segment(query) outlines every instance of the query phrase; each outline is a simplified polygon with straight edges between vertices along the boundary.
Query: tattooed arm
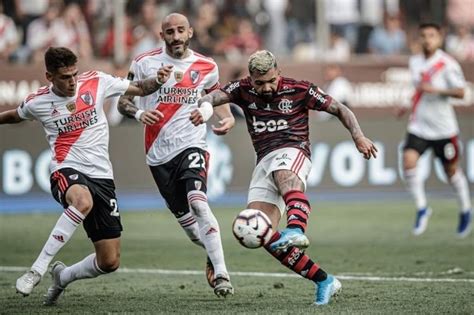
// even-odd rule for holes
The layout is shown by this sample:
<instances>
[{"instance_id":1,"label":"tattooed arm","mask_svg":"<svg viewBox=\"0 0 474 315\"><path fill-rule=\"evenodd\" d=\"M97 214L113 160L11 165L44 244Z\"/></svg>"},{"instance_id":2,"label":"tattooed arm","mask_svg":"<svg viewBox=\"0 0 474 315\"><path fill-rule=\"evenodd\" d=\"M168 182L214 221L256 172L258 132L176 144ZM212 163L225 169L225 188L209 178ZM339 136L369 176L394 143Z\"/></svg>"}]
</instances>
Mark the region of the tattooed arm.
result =
<instances>
[{"instance_id":1,"label":"tattooed arm","mask_svg":"<svg viewBox=\"0 0 474 315\"><path fill-rule=\"evenodd\" d=\"M167 66L163 66L158 70L157 77L151 78L146 79L138 81L132 81L129 87L125 93L125 95L141 96L145 96L150 94L158 90L168 79L171 73L173 66L169 65Z\"/></svg>"},{"instance_id":2,"label":"tattooed arm","mask_svg":"<svg viewBox=\"0 0 474 315\"><path fill-rule=\"evenodd\" d=\"M163 114L157 110L139 110L134 103L133 99L135 95L142 96L148 95L159 89L168 79L172 70L172 66L162 66L159 70L156 78L152 78L138 81L132 81L125 94L119 98L118 107L119 112L123 115L130 118L135 118L139 121L145 124L150 125L157 123L160 119L164 118Z\"/></svg>"},{"instance_id":3,"label":"tattooed arm","mask_svg":"<svg viewBox=\"0 0 474 315\"><path fill-rule=\"evenodd\" d=\"M204 103L209 103L214 107L226 104L229 106L228 104L230 100L228 95L224 92L220 90L215 90L208 94L207 94L201 98L198 102L199 107ZM196 126L205 122L200 111L199 110L195 110L191 113L190 118L191 122Z\"/></svg>"},{"instance_id":4,"label":"tattooed arm","mask_svg":"<svg viewBox=\"0 0 474 315\"><path fill-rule=\"evenodd\" d=\"M373 156L375 159L376 155L377 149L371 140L365 137L361 129L356 117L352 111L348 107L333 99L329 105L325 111L337 117L347 129L348 129L359 152L362 153L365 159L369 159Z\"/></svg>"}]
</instances>

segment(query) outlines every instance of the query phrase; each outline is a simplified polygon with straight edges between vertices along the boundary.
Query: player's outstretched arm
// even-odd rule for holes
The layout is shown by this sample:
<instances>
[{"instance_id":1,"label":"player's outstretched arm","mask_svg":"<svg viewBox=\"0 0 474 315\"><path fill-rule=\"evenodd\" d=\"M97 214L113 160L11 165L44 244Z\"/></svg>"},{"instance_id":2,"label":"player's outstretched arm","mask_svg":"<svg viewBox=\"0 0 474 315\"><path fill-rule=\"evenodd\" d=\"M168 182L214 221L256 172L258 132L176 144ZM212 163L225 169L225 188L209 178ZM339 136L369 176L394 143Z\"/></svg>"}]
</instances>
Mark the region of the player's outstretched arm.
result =
<instances>
[{"instance_id":1,"label":"player's outstretched arm","mask_svg":"<svg viewBox=\"0 0 474 315\"><path fill-rule=\"evenodd\" d=\"M195 110L191 113L190 118L191 122L196 126L201 124L205 122L212 116L213 112L213 107L223 105L229 103L230 100L228 95L224 92L220 90L215 90L210 93L202 97L198 102L199 108Z\"/></svg>"},{"instance_id":2,"label":"player's outstretched arm","mask_svg":"<svg viewBox=\"0 0 474 315\"><path fill-rule=\"evenodd\" d=\"M331 104L327 107L326 111L331 114L337 116L342 123L350 132L354 142L359 152L362 153L365 159L369 159L373 156L376 159L376 152L378 151L376 147L372 141L364 136L356 117L352 111L348 107L333 99L332 98Z\"/></svg>"},{"instance_id":3,"label":"player's outstretched arm","mask_svg":"<svg viewBox=\"0 0 474 315\"><path fill-rule=\"evenodd\" d=\"M23 120L19 115L16 109L12 109L0 113L0 124L10 124L19 123L23 121Z\"/></svg>"},{"instance_id":4,"label":"player's outstretched arm","mask_svg":"<svg viewBox=\"0 0 474 315\"><path fill-rule=\"evenodd\" d=\"M169 78L172 71L173 65L168 65L166 66L161 66L157 73L157 77L145 79L137 81L132 81L129 87L124 94L126 95L141 96L145 96L150 94L158 90Z\"/></svg>"}]
</instances>

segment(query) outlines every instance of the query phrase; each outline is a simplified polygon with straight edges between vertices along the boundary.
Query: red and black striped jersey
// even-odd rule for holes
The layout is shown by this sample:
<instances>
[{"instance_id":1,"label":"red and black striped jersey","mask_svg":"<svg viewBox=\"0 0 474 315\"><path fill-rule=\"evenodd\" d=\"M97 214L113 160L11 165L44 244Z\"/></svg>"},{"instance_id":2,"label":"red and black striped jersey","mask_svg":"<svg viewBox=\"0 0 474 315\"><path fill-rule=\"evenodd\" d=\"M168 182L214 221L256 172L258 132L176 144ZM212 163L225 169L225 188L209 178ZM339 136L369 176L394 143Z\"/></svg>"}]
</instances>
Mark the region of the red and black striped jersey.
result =
<instances>
[{"instance_id":1,"label":"red and black striped jersey","mask_svg":"<svg viewBox=\"0 0 474 315\"><path fill-rule=\"evenodd\" d=\"M241 107L245 115L248 131L251 137L254 148L257 154L257 162L270 152L285 147L293 147L301 149L308 158L310 158L309 125L309 110L316 110L321 111L326 109L332 101L331 97L325 93L315 85L306 81L300 81L285 77L280 77L277 90L272 100L268 101L257 93L251 84L249 76L240 80L230 82L221 90L229 96L231 102Z\"/></svg>"}]
</instances>

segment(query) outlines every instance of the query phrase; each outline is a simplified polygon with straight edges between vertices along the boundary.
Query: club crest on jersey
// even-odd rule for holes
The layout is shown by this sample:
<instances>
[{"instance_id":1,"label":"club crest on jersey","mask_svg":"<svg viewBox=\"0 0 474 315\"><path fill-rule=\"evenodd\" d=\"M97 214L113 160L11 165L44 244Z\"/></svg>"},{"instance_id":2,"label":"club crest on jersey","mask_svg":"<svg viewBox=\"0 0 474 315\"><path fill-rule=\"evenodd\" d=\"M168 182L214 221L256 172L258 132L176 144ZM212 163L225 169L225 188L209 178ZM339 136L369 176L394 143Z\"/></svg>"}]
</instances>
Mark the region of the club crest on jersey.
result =
<instances>
[{"instance_id":1,"label":"club crest on jersey","mask_svg":"<svg viewBox=\"0 0 474 315\"><path fill-rule=\"evenodd\" d=\"M279 110L283 113L285 114L293 112L292 111L292 105L293 101L291 100L285 99L281 99L281 100L278 105Z\"/></svg>"},{"instance_id":2,"label":"club crest on jersey","mask_svg":"<svg viewBox=\"0 0 474 315\"><path fill-rule=\"evenodd\" d=\"M202 186L202 182L201 181L197 181L197 179L194 183L196 190L200 190Z\"/></svg>"},{"instance_id":3,"label":"club crest on jersey","mask_svg":"<svg viewBox=\"0 0 474 315\"><path fill-rule=\"evenodd\" d=\"M85 104L91 106L94 104L94 100L91 93L88 90L87 92L81 95L80 96L80 97Z\"/></svg>"},{"instance_id":4,"label":"club crest on jersey","mask_svg":"<svg viewBox=\"0 0 474 315\"><path fill-rule=\"evenodd\" d=\"M176 81L177 82L183 81L182 80L184 75L183 72L179 71L174 71L174 77Z\"/></svg>"},{"instance_id":5,"label":"club crest on jersey","mask_svg":"<svg viewBox=\"0 0 474 315\"><path fill-rule=\"evenodd\" d=\"M72 113L75 112L76 108L76 106L75 102L71 102L71 103L66 104L66 109L70 112Z\"/></svg>"},{"instance_id":6,"label":"club crest on jersey","mask_svg":"<svg viewBox=\"0 0 474 315\"><path fill-rule=\"evenodd\" d=\"M193 84L196 84L199 79L200 75L200 72L196 70L191 70L190 73L190 77Z\"/></svg>"}]
</instances>

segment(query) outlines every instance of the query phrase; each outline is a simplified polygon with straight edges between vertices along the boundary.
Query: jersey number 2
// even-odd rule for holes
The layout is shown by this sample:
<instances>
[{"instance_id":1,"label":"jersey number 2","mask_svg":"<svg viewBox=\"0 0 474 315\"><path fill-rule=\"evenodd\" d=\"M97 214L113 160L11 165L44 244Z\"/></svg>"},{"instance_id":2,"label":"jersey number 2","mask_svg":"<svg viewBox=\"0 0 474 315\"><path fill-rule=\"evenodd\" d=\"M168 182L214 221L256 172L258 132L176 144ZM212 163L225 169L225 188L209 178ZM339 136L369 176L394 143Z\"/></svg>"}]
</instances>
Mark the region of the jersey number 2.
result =
<instances>
[{"instance_id":1,"label":"jersey number 2","mask_svg":"<svg viewBox=\"0 0 474 315\"><path fill-rule=\"evenodd\" d=\"M205 168L205 161L204 157L201 153L195 152L188 155L188 160L192 160L189 165L189 168Z\"/></svg>"},{"instance_id":2,"label":"jersey number 2","mask_svg":"<svg viewBox=\"0 0 474 315\"><path fill-rule=\"evenodd\" d=\"M120 216L118 209L118 207L116 199L110 199L110 206L113 210L110 213L111 216L118 217Z\"/></svg>"}]
</instances>

